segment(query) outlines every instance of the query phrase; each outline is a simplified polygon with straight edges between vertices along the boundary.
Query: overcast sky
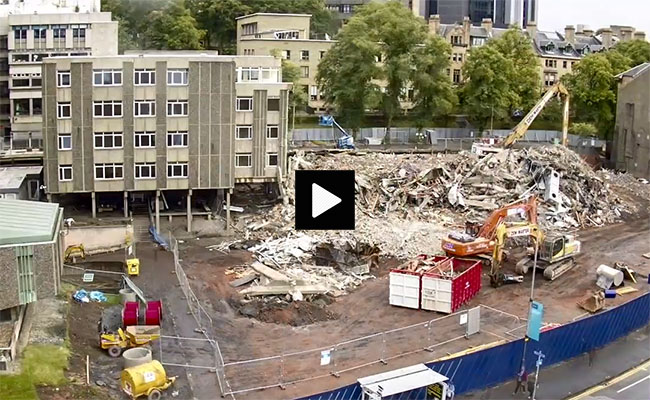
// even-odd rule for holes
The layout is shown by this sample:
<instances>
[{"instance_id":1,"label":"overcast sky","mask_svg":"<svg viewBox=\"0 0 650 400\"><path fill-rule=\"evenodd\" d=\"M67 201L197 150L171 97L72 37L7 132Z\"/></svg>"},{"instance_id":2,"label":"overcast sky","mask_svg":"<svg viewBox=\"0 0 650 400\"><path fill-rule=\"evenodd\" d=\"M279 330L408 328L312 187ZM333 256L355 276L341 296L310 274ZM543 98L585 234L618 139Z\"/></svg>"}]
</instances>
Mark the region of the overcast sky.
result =
<instances>
[{"instance_id":1,"label":"overcast sky","mask_svg":"<svg viewBox=\"0 0 650 400\"><path fill-rule=\"evenodd\" d=\"M539 0L539 9L538 28L542 30L558 31L562 32L567 25L585 24L595 31L600 28L611 25L630 25L650 36L650 0Z\"/></svg>"}]
</instances>

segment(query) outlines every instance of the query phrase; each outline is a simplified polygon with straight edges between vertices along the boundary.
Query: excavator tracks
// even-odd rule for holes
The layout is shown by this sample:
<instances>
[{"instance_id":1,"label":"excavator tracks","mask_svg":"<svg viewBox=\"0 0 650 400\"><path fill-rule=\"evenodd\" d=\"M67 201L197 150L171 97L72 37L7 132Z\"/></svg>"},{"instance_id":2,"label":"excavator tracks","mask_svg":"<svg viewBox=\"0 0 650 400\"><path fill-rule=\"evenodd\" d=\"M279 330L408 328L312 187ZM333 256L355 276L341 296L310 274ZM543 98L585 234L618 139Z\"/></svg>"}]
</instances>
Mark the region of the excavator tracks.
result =
<instances>
[{"instance_id":1,"label":"excavator tracks","mask_svg":"<svg viewBox=\"0 0 650 400\"><path fill-rule=\"evenodd\" d=\"M570 258L554 263L548 266L544 270L544 277L548 280L552 281L556 279L560 276L574 267L575 263L574 258Z\"/></svg>"}]
</instances>

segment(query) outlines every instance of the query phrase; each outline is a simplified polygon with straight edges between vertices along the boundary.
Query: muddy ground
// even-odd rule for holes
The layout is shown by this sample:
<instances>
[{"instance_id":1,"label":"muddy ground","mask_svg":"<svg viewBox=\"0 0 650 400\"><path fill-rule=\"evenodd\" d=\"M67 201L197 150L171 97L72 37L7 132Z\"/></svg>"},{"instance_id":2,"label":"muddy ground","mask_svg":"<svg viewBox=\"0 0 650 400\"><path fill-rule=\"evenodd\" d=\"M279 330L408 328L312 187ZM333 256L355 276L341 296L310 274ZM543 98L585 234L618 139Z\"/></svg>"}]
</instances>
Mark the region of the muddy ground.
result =
<instances>
[{"instance_id":1,"label":"muddy ground","mask_svg":"<svg viewBox=\"0 0 650 400\"><path fill-rule=\"evenodd\" d=\"M219 242L219 238L188 242L182 245L183 264L195 290L208 300L214 315L214 329L226 363L311 349L326 348L336 343L386 330L424 322L443 315L393 307L388 304L388 272L393 265L391 260L382 260L379 269L371 271L376 278L364 282L362 286L347 295L331 299L331 304L319 304L319 308L333 317L312 322L300 316L312 310L286 302L281 313L256 305L254 313L240 313L242 298L228 283L233 277L224 274L228 268L250 262L252 256L246 251L234 250L227 254L207 250L205 246ZM626 223L579 232L583 247L575 268L552 282L544 280L540 272L536 277L535 299L544 303L546 323L566 323L586 314L575 303L595 288L596 268L601 264L613 265L617 261L624 262L641 274L650 274L650 261L641 255L650 252L648 213L642 212L640 216L626 216ZM233 389L260 386L268 383L323 374L324 378L288 386L283 390L273 388L236 395L247 398L288 398L309 394L354 382L356 378L387 369L378 365L344 374L339 378L327 377L328 371L318 367L318 351L304 353L301 360L247 364L225 369ZM479 344L523 336L525 322L498 312L487 311L482 316L483 333L467 341L452 340L458 332L457 322L444 319L434 324L433 343L451 341L436 352L421 352L390 362L391 368L426 361ZM526 317L532 275L525 276L524 283L495 289L490 287L487 275L484 270L482 291L467 307L484 305L522 318ZM386 341L387 353L396 353L417 348L417 340L426 341L425 334L418 336L414 331ZM380 342L368 341L347 352L353 358L360 360L379 350L372 348ZM648 285L642 279L635 285L640 291L607 300L606 306L611 307L625 302L648 290ZM643 201L641 209L647 210L647 201Z\"/></svg>"}]
</instances>

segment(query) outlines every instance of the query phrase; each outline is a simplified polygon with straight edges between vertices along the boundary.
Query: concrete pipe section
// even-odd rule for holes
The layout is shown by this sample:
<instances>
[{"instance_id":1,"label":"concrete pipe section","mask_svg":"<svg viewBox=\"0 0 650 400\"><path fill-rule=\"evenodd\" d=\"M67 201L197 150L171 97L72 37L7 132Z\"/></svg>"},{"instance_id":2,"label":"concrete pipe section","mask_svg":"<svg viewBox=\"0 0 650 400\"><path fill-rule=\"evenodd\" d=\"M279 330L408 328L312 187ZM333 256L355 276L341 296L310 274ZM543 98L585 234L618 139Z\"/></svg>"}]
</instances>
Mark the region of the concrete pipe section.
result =
<instances>
[{"instance_id":1,"label":"concrete pipe section","mask_svg":"<svg viewBox=\"0 0 650 400\"><path fill-rule=\"evenodd\" d=\"M138 347L136 348L132 348L125 351L122 356L124 360L124 368L128 368L136 366L153 361L152 360L152 353L150 349L145 347Z\"/></svg>"},{"instance_id":2,"label":"concrete pipe section","mask_svg":"<svg viewBox=\"0 0 650 400\"><path fill-rule=\"evenodd\" d=\"M129 288L119 289L119 294L121 295L122 305L126 302L133 302L137 301L136 294L134 291Z\"/></svg>"}]
</instances>

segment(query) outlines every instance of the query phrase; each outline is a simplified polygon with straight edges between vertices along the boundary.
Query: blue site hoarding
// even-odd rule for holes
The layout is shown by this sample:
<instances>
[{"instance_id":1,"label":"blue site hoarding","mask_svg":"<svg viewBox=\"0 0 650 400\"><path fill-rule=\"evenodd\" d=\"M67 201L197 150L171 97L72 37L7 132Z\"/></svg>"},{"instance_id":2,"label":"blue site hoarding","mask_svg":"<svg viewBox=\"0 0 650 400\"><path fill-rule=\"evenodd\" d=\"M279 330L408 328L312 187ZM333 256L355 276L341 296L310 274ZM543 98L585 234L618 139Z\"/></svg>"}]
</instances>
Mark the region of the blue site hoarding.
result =
<instances>
[{"instance_id":1,"label":"blue site hoarding","mask_svg":"<svg viewBox=\"0 0 650 400\"><path fill-rule=\"evenodd\" d=\"M545 367L567 360L592 350L600 348L650 323L650 292L622 305L597 314L541 333L539 342L526 347L526 371L534 371L537 359L533 352L540 351L545 355L544 362ZM515 378L520 367L524 343L521 339L481 351L442 361L427 363L430 368L448 377L456 395L486 388ZM361 399L361 389L358 384L352 384L326 392L305 397L301 400L354 400ZM391 399L416 399L425 398L427 389L423 388L391 397Z\"/></svg>"}]
</instances>

